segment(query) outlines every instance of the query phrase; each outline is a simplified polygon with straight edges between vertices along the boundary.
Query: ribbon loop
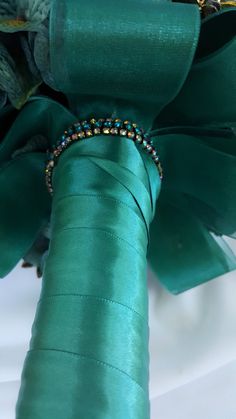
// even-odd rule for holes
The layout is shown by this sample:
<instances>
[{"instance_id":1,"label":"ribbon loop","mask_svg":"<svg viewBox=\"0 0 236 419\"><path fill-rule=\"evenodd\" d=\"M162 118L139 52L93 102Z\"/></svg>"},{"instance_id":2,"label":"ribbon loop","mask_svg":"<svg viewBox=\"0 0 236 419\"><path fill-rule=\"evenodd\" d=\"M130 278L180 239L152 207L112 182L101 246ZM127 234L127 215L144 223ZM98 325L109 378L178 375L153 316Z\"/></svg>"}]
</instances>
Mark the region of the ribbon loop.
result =
<instances>
[{"instance_id":1,"label":"ribbon loop","mask_svg":"<svg viewBox=\"0 0 236 419\"><path fill-rule=\"evenodd\" d=\"M65 93L72 93L113 97L134 101L154 102L160 109L175 97L185 80L191 65L197 44L200 24L200 17L197 5L190 5L165 2L142 2L134 0L123 0L116 2L105 0L96 1L74 0L64 1L54 1L51 12L50 31L50 46L51 68L57 88Z\"/></svg>"}]
</instances>

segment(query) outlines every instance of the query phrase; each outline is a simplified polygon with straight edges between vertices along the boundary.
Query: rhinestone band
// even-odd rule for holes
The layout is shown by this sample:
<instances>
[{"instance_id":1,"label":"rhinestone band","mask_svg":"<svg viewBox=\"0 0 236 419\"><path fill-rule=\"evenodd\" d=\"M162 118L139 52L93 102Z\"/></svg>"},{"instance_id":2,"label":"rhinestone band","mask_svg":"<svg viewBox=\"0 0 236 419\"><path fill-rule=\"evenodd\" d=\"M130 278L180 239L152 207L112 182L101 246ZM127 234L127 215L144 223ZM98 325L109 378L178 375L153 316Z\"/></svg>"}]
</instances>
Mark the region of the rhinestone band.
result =
<instances>
[{"instance_id":1,"label":"rhinestone band","mask_svg":"<svg viewBox=\"0 0 236 419\"><path fill-rule=\"evenodd\" d=\"M119 119L103 118L97 120L93 118L89 121L80 121L75 123L66 130L53 148L47 151L48 157L47 159L45 172L46 176L46 184L50 194L53 194L52 179L52 174L53 170L56 165L59 158L63 151L76 141L81 140L99 135L108 135L125 137L140 145L150 155L157 167L161 180L163 177L163 173L159 158L149 135L140 128L136 124L129 121L123 121Z\"/></svg>"}]
</instances>

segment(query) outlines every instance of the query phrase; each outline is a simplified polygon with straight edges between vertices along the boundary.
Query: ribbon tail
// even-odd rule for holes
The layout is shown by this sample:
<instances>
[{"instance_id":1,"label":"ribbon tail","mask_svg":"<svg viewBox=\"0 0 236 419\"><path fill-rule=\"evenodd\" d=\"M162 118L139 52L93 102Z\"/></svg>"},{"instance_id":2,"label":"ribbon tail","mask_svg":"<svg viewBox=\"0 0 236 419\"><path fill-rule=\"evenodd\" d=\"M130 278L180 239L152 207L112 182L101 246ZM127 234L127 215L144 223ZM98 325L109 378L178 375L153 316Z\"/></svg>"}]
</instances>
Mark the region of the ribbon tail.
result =
<instances>
[{"instance_id":1,"label":"ribbon tail","mask_svg":"<svg viewBox=\"0 0 236 419\"><path fill-rule=\"evenodd\" d=\"M26 153L10 161L0 169L0 186L1 194L0 217L2 221L0 227L0 277L7 275L27 252L32 245L39 232L48 221L50 210L50 198L47 192L43 175L44 163L44 153Z\"/></svg>"},{"instance_id":2,"label":"ribbon tail","mask_svg":"<svg viewBox=\"0 0 236 419\"><path fill-rule=\"evenodd\" d=\"M230 271L236 269L236 258L224 240L220 237L210 233L197 217L161 200L158 204L157 209L157 215L151 224L150 229L150 244L147 257L150 265L153 271L162 284L173 294L178 294Z\"/></svg>"}]
</instances>

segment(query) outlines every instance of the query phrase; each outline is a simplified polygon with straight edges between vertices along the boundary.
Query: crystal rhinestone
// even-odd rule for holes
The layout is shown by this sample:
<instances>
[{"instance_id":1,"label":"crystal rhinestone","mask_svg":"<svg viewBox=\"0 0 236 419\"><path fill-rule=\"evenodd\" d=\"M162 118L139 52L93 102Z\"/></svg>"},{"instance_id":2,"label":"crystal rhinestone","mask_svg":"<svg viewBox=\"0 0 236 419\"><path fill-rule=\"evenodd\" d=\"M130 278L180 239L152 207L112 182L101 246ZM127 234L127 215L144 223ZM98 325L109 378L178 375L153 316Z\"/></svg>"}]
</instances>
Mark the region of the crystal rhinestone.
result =
<instances>
[{"instance_id":1,"label":"crystal rhinestone","mask_svg":"<svg viewBox=\"0 0 236 419\"><path fill-rule=\"evenodd\" d=\"M90 130L91 129L91 125L88 123L87 123L83 125L83 128L86 130Z\"/></svg>"},{"instance_id":2,"label":"crystal rhinestone","mask_svg":"<svg viewBox=\"0 0 236 419\"><path fill-rule=\"evenodd\" d=\"M102 121L98 120L100 121L98 121L94 124L96 128L97 127L99 128L102 127Z\"/></svg>"},{"instance_id":3,"label":"crystal rhinestone","mask_svg":"<svg viewBox=\"0 0 236 419\"><path fill-rule=\"evenodd\" d=\"M107 120L104 122L104 127L112 127L112 122Z\"/></svg>"},{"instance_id":4,"label":"crystal rhinestone","mask_svg":"<svg viewBox=\"0 0 236 419\"><path fill-rule=\"evenodd\" d=\"M85 120L81 122L82 127L83 126L89 123L87 122L89 121Z\"/></svg>"},{"instance_id":5,"label":"crystal rhinestone","mask_svg":"<svg viewBox=\"0 0 236 419\"><path fill-rule=\"evenodd\" d=\"M85 137L85 133L82 131L83 132L78 133L78 137L82 139L83 138Z\"/></svg>"},{"instance_id":6,"label":"crystal rhinestone","mask_svg":"<svg viewBox=\"0 0 236 419\"><path fill-rule=\"evenodd\" d=\"M73 134L71 137L72 140L77 140L78 139L78 135L77 134Z\"/></svg>"},{"instance_id":7,"label":"crystal rhinestone","mask_svg":"<svg viewBox=\"0 0 236 419\"><path fill-rule=\"evenodd\" d=\"M131 125L135 128L137 128L137 124L135 123L134 123Z\"/></svg>"},{"instance_id":8,"label":"crystal rhinestone","mask_svg":"<svg viewBox=\"0 0 236 419\"><path fill-rule=\"evenodd\" d=\"M118 135L119 132L117 128L111 128L110 131L110 133L114 135Z\"/></svg>"},{"instance_id":9,"label":"crystal rhinestone","mask_svg":"<svg viewBox=\"0 0 236 419\"><path fill-rule=\"evenodd\" d=\"M149 143L147 146L148 147L146 147L148 152L151 153L153 148L152 147Z\"/></svg>"},{"instance_id":10,"label":"crystal rhinestone","mask_svg":"<svg viewBox=\"0 0 236 419\"><path fill-rule=\"evenodd\" d=\"M147 148L148 144L149 143L145 140L143 140L142 146L143 148Z\"/></svg>"},{"instance_id":11,"label":"crystal rhinestone","mask_svg":"<svg viewBox=\"0 0 236 419\"><path fill-rule=\"evenodd\" d=\"M127 123L125 124L127 129L131 131L133 127L132 127L131 123Z\"/></svg>"},{"instance_id":12,"label":"crystal rhinestone","mask_svg":"<svg viewBox=\"0 0 236 419\"><path fill-rule=\"evenodd\" d=\"M106 120L103 118L99 118L99 120L98 121L102 123Z\"/></svg>"},{"instance_id":13,"label":"crystal rhinestone","mask_svg":"<svg viewBox=\"0 0 236 419\"><path fill-rule=\"evenodd\" d=\"M77 133L82 131L82 129L81 125L77 125L75 128L75 130Z\"/></svg>"},{"instance_id":14,"label":"crystal rhinestone","mask_svg":"<svg viewBox=\"0 0 236 419\"><path fill-rule=\"evenodd\" d=\"M64 133L61 137L61 141L64 141L66 139L66 135ZM59 145L59 144L58 143L58 145Z\"/></svg>"},{"instance_id":15,"label":"crystal rhinestone","mask_svg":"<svg viewBox=\"0 0 236 419\"><path fill-rule=\"evenodd\" d=\"M54 162L55 161L51 160L48 165L50 167L54 167Z\"/></svg>"},{"instance_id":16,"label":"crystal rhinestone","mask_svg":"<svg viewBox=\"0 0 236 419\"><path fill-rule=\"evenodd\" d=\"M101 129L99 128L94 128L94 134L96 134L96 135L101 133Z\"/></svg>"},{"instance_id":17,"label":"crystal rhinestone","mask_svg":"<svg viewBox=\"0 0 236 419\"><path fill-rule=\"evenodd\" d=\"M135 133L131 131L128 132L128 137L132 139L135 137Z\"/></svg>"},{"instance_id":18,"label":"crystal rhinestone","mask_svg":"<svg viewBox=\"0 0 236 419\"><path fill-rule=\"evenodd\" d=\"M74 129L70 128L68 130L68 134L71 135L72 135L74 131L72 130Z\"/></svg>"},{"instance_id":19,"label":"crystal rhinestone","mask_svg":"<svg viewBox=\"0 0 236 419\"><path fill-rule=\"evenodd\" d=\"M123 125L121 121L116 121L114 124L115 127L118 128L122 127L122 125Z\"/></svg>"},{"instance_id":20,"label":"crystal rhinestone","mask_svg":"<svg viewBox=\"0 0 236 419\"><path fill-rule=\"evenodd\" d=\"M102 134L110 134L110 129L108 128L103 128L102 132L104 133Z\"/></svg>"},{"instance_id":21,"label":"crystal rhinestone","mask_svg":"<svg viewBox=\"0 0 236 419\"><path fill-rule=\"evenodd\" d=\"M157 152L154 148L152 151L152 157L155 157L157 154Z\"/></svg>"},{"instance_id":22,"label":"crystal rhinestone","mask_svg":"<svg viewBox=\"0 0 236 419\"><path fill-rule=\"evenodd\" d=\"M142 130L140 128L136 127L135 130L136 134L141 134L142 132Z\"/></svg>"},{"instance_id":23,"label":"crystal rhinestone","mask_svg":"<svg viewBox=\"0 0 236 419\"><path fill-rule=\"evenodd\" d=\"M87 130L86 132L86 136L89 137L91 137L93 134L91 130Z\"/></svg>"},{"instance_id":24,"label":"crystal rhinestone","mask_svg":"<svg viewBox=\"0 0 236 419\"><path fill-rule=\"evenodd\" d=\"M90 121L90 123L94 125L96 123L96 119L92 118Z\"/></svg>"},{"instance_id":25,"label":"crystal rhinestone","mask_svg":"<svg viewBox=\"0 0 236 419\"><path fill-rule=\"evenodd\" d=\"M130 124L130 121L126 120L124 122L125 125Z\"/></svg>"},{"instance_id":26,"label":"crystal rhinestone","mask_svg":"<svg viewBox=\"0 0 236 419\"><path fill-rule=\"evenodd\" d=\"M127 134L127 130L125 129L121 129L120 132L121 137L122 136L126 136Z\"/></svg>"},{"instance_id":27,"label":"crystal rhinestone","mask_svg":"<svg viewBox=\"0 0 236 419\"><path fill-rule=\"evenodd\" d=\"M157 155L154 159L155 162L158 163L159 163L159 157Z\"/></svg>"},{"instance_id":28,"label":"crystal rhinestone","mask_svg":"<svg viewBox=\"0 0 236 419\"><path fill-rule=\"evenodd\" d=\"M136 135L136 140L138 143L142 143L143 139L141 135Z\"/></svg>"},{"instance_id":29,"label":"crystal rhinestone","mask_svg":"<svg viewBox=\"0 0 236 419\"><path fill-rule=\"evenodd\" d=\"M122 122L121 119L117 118L116 117L115 122Z\"/></svg>"}]
</instances>

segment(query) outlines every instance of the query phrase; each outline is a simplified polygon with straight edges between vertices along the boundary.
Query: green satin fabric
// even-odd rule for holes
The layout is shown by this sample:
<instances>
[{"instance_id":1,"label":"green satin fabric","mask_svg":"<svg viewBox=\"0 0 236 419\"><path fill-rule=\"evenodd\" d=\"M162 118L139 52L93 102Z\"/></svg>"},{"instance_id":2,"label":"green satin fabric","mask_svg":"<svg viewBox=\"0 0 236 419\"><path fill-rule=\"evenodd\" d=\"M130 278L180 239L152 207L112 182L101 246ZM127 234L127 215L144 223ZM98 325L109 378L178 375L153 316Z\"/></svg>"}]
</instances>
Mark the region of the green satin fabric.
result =
<instances>
[{"instance_id":1,"label":"green satin fabric","mask_svg":"<svg viewBox=\"0 0 236 419\"><path fill-rule=\"evenodd\" d=\"M236 229L236 203L235 186L236 172L235 111L236 71L235 10L226 10L203 21L200 29L200 18L197 6L163 2L130 0L124 3L90 2L71 0L53 3L50 20L50 64L56 88L67 94L70 110L45 97L32 97L18 114L10 107L2 110L0 121L4 135L0 149L1 219L5 220L0 230L0 276L5 276L27 252L33 244L40 229L50 221L52 227L49 254L46 258L42 290L33 327L30 348L25 361L16 413L17 419L104 418L149 419L148 384L146 258L164 286L176 294L236 268L236 259L220 236L224 234L234 237ZM64 130L77 119L93 116L119 117L136 121L149 130L160 153L165 173L159 197L160 181L152 160L131 141L120 138L98 137L74 145L61 156L53 178L55 193L53 201L47 192L42 172L43 153L37 151L12 158L12 153L35 135L42 134L52 146ZM228 29L222 32L222 24Z\"/></svg>"},{"instance_id":2,"label":"green satin fabric","mask_svg":"<svg viewBox=\"0 0 236 419\"><path fill-rule=\"evenodd\" d=\"M50 17L50 59L51 69L55 82L55 87L67 94L82 115L86 115L90 113L114 113L126 119L133 117L146 129L151 128L154 119L164 106L176 96L184 82L190 69L197 45L200 25L200 16L197 6L178 3L129 0L115 1L99 0L80 0L79 5L77 0L53 2Z\"/></svg>"},{"instance_id":3,"label":"green satin fabric","mask_svg":"<svg viewBox=\"0 0 236 419\"><path fill-rule=\"evenodd\" d=\"M45 266L42 290L32 331L32 336L23 371L21 389L17 406L17 419L34 418L111 418L143 419L149 417L148 382L148 324L147 313L146 252L149 226L154 214L153 206L159 193L160 183L157 173L153 173L153 164L149 158L143 160L135 145L124 138L115 142L113 138L99 137L96 141L90 140L75 144L61 157L53 180L55 191L52 210L52 235L49 254ZM149 190L150 175L156 176L155 189Z\"/></svg>"}]
</instances>

